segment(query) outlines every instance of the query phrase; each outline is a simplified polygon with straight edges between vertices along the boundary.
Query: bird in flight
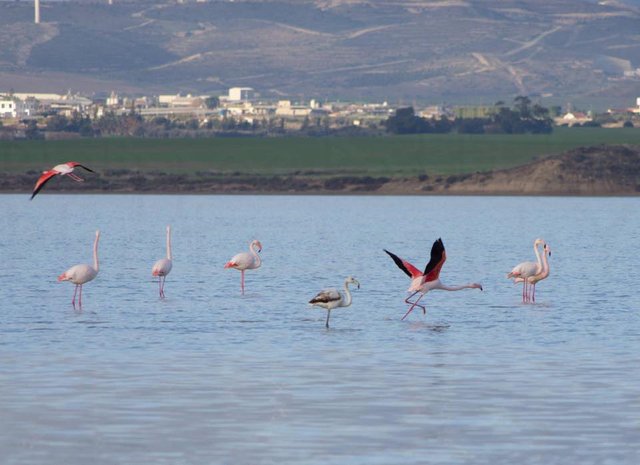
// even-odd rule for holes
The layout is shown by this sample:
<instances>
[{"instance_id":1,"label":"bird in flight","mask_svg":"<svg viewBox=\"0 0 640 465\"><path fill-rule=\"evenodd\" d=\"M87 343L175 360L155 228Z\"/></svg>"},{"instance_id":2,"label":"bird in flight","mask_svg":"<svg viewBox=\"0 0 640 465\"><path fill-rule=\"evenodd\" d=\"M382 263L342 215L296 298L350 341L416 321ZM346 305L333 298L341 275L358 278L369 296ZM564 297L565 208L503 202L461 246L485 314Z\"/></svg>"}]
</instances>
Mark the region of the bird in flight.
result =
<instances>
[{"instance_id":1,"label":"bird in flight","mask_svg":"<svg viewBox=\"0 0 640 465\"><path fill-rule=\"evenodd\" d=\"M82 168L90 172L94 172L93 170L77 162L67 162L55 166L51 169L43 172L35 184L32 195L30 199L31 200L37 195L47 182L57 175L63 176L67 176L77 182L82 182L85 180L73 173L73 172L76 167Z\"/></svg>"}]
</instances>

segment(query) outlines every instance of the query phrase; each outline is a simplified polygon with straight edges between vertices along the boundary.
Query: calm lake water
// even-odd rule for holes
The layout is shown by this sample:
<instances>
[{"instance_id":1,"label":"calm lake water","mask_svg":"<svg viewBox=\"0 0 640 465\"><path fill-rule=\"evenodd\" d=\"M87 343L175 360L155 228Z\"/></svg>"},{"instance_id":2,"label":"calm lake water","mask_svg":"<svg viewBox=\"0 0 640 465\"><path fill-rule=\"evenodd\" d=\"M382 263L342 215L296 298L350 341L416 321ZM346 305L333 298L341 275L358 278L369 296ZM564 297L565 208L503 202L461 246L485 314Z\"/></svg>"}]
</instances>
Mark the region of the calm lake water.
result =
<instances>
[{"instance_id":1,"label":"calm lake water","mask_svg":"<svg viewBox=\"0 0 640 465\"><path fill-rule=\"evenodd\" d=\"M637 275L640 237L640 198L201 196L52 195L45 192L29 203L27 195L0 195L3 220L0 224L0 464L19 464L503 464L640 464L640 310ZM416 310L403 322L408 279L381 250L385 247L422 268L428 259L431 243L442 236L448 257L440 278L448 285L479 281L485 288L451 293L434 291L426 296L427 316ZM539 284L536 305L521 304L521 291L504 277L517 262L534 259L532 242L542 236L552 247L551 276ZM95 229L102 230L98 278L85 286L82 312L71 308L73 284L56 282L57 275L76 263L90 263ZM332 311L331 329L324 329L325 311L305 304L322 287L340 286L348 274L362 282L351 307ZM233 254L245 250L253 237L263 242L263 268L247 272L247 295L240 296L240 273L222 266ZM166 300L160 300L149 270L165 253L165 224L173 226L174 267L165 284Z\"/></svg>"}]
</instances>

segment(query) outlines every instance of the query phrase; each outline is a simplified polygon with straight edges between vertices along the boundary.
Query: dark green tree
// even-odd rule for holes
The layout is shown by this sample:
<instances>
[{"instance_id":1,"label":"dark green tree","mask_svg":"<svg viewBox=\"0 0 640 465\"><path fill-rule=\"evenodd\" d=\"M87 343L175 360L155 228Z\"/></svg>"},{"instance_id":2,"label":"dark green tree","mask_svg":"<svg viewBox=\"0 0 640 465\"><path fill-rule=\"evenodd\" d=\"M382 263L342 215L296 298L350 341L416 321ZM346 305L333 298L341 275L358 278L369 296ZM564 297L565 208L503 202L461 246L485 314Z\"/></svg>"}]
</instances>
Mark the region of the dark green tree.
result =
<instances>
[{"instance_id":1,"label":"dark green tree","mask_svg":"<svg viewBox=\"0 0 640 465\"><path fill-rule=\"evenodd\" d=\"M206 108L211 109L217 108L219 105L219 98L214 96L205 99L204 102Z\"/></svg>"}]
</instances>

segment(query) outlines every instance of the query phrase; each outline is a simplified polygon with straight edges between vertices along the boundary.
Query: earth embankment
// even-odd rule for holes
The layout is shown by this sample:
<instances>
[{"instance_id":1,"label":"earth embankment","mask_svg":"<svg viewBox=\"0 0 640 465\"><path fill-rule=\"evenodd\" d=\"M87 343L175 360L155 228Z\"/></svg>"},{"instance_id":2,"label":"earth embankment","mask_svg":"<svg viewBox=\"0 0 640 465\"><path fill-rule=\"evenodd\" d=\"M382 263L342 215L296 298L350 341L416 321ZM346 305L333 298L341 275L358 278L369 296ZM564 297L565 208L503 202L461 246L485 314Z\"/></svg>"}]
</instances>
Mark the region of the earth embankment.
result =
<instances>
[{"instance_id":1,"label":"earth embankment","mask_svg":"<svg viewBox=\"0 0 640 465\"><path fill-rule=\"evenodd\" d=\"M573 149L560 154L541 158L530 163L507 169L447 176L422 174L414 177L399 177L344 175L337 171L298 171L285 175L254 175L238 172L199 171L191 174L181 174L123 169L104 170L98 174L86 173L84 183L77 183L67 179L53 179L44 190L52 192L155 193L230 194L369 194L392 195L575 195L596 196L619 195L640 195L640 145L600 145ZM24 173L5 173L0 179L0 192L30 192L40 173L34 170Z\"/></svg>"}]
</instances>

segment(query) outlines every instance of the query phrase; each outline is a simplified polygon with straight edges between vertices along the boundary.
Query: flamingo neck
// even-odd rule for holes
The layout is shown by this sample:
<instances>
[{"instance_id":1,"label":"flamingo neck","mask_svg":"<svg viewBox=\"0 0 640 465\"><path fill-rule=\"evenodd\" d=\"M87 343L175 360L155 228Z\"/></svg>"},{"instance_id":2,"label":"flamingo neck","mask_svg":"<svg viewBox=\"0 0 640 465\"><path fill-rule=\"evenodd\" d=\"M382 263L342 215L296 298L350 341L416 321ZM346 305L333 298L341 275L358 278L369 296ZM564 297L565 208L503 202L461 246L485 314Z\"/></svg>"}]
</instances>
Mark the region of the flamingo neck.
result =
<instances>
[{"instance_id":1,"label":"flamingo neck","mask_svg":"<svg viewBox=\"0 0 640 465\"><path fill-rule=\"evenodd\" d=\"M469 288L473 288L475 286L472 284L467 284L455 286L448 286L441 283L440 283L437 289L449 291L457 291Z\"/></svg>"},{"instance_id":2,"label":"flamingo neck","mask_svg":"<svg viewBox=\"0 0 640 465\"><path fill-rule=\"evenodd\" d=\"M542 255L542 259L543 261L542 266L542 270L540 274L543 277L541 278L545 278L549 275L550 271L546 250L544 250Z\"/></svg>"},{"instance_id":3,"label":"flamingo neck","mask_svg":"<svg viewBox=\"0 0 640 465\"><path fill-rule=\"evenodd\" d=\"M171 240L171 230L169 226L167 229L166 243L167 251L167 258L168 260L172 260Z\"/></svg>"},{"instance_id":4,"label":"flamingo neck","mask_svg":"<svg viewBox=\"0 0 640 465\"><path fill-rule=\"evenodd\" d=\"M257 268L261 266L261 259L256 249L256 245L252 242L250 245L250 252L253 254L254 258L254 262L255 268Z\"/></svg>"},{"instance_id":5,"label":"flamingo neck","mask_svg":"<svg viewBox=\"0 0 640 465\"><path fill-rule=\"evenodd\" d=\"M345 291L345 298L342 306L346 307L351 305L352 301L352 296L348 287L349 283L348 281L345 281L344 285Z\"/></svg>"},{"instance_id":6,"label":"flamingo neck","mask_svg":"<svg viewBox=\"0 0 640 465\"><path fill-rule=\"evenodd\" d=\"M543 268L543 266L537 243L534 243L534 250L537 260L538 267L537 270L538 274Z\"/></svg>"},{"instance_id":7,"label":"flamingo neck","mask_svg":"<svg viewBox=\"0 0 640 465\"><path fill-rule=\"evenodd\" d=\"M97 233L95 239L93 248L93 252L94 268L97 273L99 270L98 248L99 237L100 237L99 233Z\"/></svg>"}]
</instances>

